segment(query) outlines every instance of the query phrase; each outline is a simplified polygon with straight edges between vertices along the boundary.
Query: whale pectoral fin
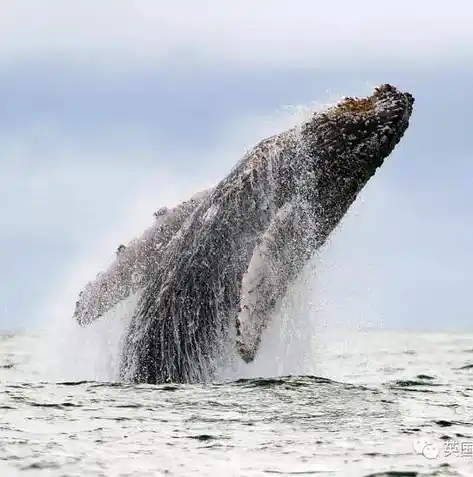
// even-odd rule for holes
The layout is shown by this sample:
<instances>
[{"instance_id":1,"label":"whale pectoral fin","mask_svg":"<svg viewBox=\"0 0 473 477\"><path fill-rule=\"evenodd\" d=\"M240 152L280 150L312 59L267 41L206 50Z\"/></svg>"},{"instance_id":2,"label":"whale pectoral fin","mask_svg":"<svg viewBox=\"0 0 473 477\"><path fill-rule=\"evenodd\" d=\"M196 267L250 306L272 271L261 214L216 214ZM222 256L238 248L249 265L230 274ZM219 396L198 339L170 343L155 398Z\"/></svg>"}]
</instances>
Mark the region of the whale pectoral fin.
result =
<instances>
[{"instance_id":1,"label":"whale pectoral fin","mask_svg":"<svg viewBox=\"0 0 473 477\"><path fill-rule=\"evenodd\" d=\"M78 324L83 326L91 323L104 315L120 302L144 288L146 284L146 280L154 260L159 258L158 252L153 249L154 243L150 237L143 240L133 242L128 246L121 249L112 265L104 272L98 274L95 280L88 283L80 293L74 312L74 317Z\"/></svg>"},{"instance_id":2,"label":"whale pectoral fin","mask_svg":"<svg viewBox=\"0 0 473 477\"><path fill-rule=\"evenodd\" d=\"M121 301L133 294L144 289L150 278L158 272L160 262L166 248L180 230L183 224L193 212L210 194L211 190L205 190L186 201L171 209L163 207L155 214L156 222L139 238L135 239L126 246L120 245L117 250L117 257L114 263L104 272L98 275L96 279L88 283L78 297L74 313L74 319L81 325L87 325L100 317Z\"/></svg>"},{"instance_id":3,"label":"whale pectoral fin","mask_svg":"<svg viewBox=\"0 0 473 477\"><path fill-rule=\"evenodd\" d=\"M261 339L261 334L268 324L277 304L283 297L289 284L299 273L314 251L313 236L307 208L304 203L294 203L290 202L281 208L262 237L261 241L254 250L250 263L242 281L240 300L240 308L236 320L236 329L237 335L236 342L237 350L244 361L251 362L257 353Z\"/></svg>"}]
</instances>

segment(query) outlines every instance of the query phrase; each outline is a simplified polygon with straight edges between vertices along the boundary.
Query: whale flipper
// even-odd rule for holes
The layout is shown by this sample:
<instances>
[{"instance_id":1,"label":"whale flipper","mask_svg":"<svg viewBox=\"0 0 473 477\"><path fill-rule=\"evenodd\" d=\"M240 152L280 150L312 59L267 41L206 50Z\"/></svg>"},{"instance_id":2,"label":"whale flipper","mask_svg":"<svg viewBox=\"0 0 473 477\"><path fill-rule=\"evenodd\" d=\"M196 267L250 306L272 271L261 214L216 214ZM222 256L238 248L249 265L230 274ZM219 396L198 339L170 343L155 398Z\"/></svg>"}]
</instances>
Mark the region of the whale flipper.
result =
<instances>
[{"instance_id":1,"label":"whale flipper","mask_svg":"<svg viewBox=\"0 0 473 477\"><path fill-rule=\"evenodd\" d=\"M281 207L254 250L252 257L242 281L239 312L236 321L237 336L236 341L237 350L244 361L251 362L254 358L261 340L261 335L268 324L277 304L284 296L289 285L299 274L311 256L314 252L317 240L315 225L311 213L312 209L309 203L300 198L296 198Z\"/></svg>"},{"instance_id":2,"label":"whale flipper","mask_svg":"<svg viewBox=\"0 0 473 477\"><path fill-rule=\"evenodd\" d=\"M144 289L149 281L154 279L159 267L164 252L191 214L211 191L205 190L173 208L163 207L154 214L155 220L154 224L143 233L141 237L135 239L126 246L119 245L115 260L106 271L98 274L95 280L88 283L80 293L73 316L80 325L87 325L99 318L117 304L131 295Z\"/></svg>"}]
</instances>

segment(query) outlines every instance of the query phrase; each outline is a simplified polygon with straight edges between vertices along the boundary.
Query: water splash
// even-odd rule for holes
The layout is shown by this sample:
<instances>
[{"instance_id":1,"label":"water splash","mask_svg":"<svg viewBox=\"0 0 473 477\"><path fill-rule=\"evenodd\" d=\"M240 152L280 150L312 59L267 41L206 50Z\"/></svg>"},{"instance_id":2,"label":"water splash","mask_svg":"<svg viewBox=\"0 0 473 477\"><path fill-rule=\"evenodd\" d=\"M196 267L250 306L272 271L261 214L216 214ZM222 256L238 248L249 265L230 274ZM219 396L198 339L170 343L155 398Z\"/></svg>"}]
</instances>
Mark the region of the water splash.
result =
<instances>
[{"instance_id":1,"label":"water splash","mask_svg":"<svg viewBox=\"0 0 473 477\"><path fill-rule=\"evenodd\" d=\"M138 293L118 305L88 327L82 328L68 315L57 315L40 327L31 343L32 349L21 379L26 380L58 382L65 381L92 381L111 382L117 380L120 351L124 333L134 308L139 298Z\"/></svg>"}]
</instances>

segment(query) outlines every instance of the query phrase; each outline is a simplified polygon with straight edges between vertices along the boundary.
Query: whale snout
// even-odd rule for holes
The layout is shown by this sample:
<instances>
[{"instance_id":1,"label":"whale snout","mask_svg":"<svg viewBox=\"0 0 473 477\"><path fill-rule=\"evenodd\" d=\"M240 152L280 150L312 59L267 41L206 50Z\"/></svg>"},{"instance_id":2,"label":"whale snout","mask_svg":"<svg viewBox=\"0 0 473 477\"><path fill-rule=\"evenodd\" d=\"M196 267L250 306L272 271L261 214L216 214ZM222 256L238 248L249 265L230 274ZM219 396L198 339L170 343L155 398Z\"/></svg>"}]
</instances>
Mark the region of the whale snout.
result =
<instances>
[{"instance_id":1,"label":"whale snout","mask_svg":"<svg viewBox=\"0 0 473 477\"><path fill-rule=\"evenodd\" d=\"M317 112L303 127L302 131L306 144L316 160L315 166L325 179L326 184L335 184L337 189L341 180L349 180L350 184L349 190L359 191L369 178L390 154L401 139L408 127L415 99L412 94L401 90L389 84L384 84L374 89L371 95L364 97L345 97L336 105L322 112Z\"/></svg>"}]
</instances>

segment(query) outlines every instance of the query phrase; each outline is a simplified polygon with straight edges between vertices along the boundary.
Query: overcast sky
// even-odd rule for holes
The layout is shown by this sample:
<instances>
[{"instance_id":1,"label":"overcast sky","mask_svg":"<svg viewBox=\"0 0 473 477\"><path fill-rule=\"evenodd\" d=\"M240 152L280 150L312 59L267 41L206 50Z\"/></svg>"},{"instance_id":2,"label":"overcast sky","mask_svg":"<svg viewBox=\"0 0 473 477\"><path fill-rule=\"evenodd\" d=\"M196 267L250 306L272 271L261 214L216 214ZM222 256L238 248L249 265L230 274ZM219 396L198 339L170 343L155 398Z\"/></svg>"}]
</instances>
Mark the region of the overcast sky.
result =
<instances>
[{"instance_id":1,"label":"overcast sky","mask_svg":"<svg viewBox=\"0 0 473 477\"><path fill-rule=\"evenodd\" d=\"M190 1L162 2L113 0L71 2L47 0L3 1L0 10L0 221L0 329L24 328L45 319L52 306L60 306L69 321L77 293L111 258L117 245L140 233L152 220L152 212L161 205L171 204L222 178L247 149L266 135L294 124L304 109L335 101L342 95L367 94L379 83L389 82L410 91L417 98L411 126L397 150L367 186L322 255L315 299L324 304L324 318L399 328L471 328L472 253L473 164L471 151L473 96L473 8L467 0L429 3L398 0L394 5L371 1L223 1Z\"/></svg>"}]
</instances>

